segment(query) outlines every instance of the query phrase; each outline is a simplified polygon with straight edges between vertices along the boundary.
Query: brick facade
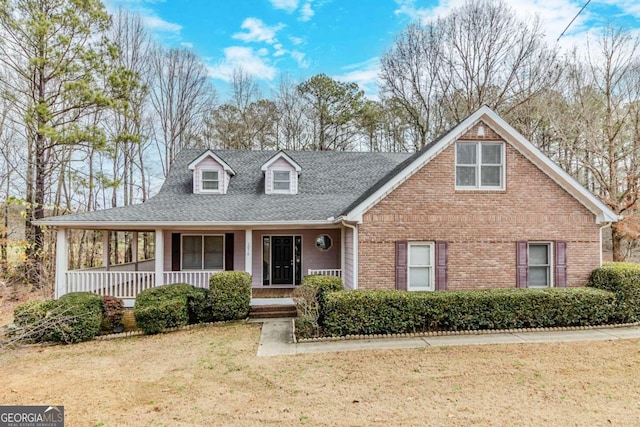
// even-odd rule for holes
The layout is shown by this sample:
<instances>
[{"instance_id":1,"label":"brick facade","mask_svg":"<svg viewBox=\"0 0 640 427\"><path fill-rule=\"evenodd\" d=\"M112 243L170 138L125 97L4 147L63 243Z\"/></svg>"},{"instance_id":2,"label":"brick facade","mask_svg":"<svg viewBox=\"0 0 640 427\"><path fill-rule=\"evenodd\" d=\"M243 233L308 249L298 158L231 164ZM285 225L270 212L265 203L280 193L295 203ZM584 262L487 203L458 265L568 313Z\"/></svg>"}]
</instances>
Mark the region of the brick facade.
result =
<instances>
[{"instance_id":1,"label":"brick facade","mask_svg":"<svg viewBox=\"0 0 640 427\"><path fill-rule=\"evenodd\" d=\"M397 240L430 241L443 240L448 242L448 289L508 288L516 286L516 240L545 241L563 240L567 242L568 286L582 286L593 269L599 266L600 258L599 228L592 213L508 143L505 143L506 181L503 191L455 191L455 143L449 146L402 184L364 214L359 230L358 287L364 289L393 289L395 285L395 244ZM463 135L459 140L503 140L485 124L483 137L477 136L480 123Z\"/></svg>"}]
</instances>

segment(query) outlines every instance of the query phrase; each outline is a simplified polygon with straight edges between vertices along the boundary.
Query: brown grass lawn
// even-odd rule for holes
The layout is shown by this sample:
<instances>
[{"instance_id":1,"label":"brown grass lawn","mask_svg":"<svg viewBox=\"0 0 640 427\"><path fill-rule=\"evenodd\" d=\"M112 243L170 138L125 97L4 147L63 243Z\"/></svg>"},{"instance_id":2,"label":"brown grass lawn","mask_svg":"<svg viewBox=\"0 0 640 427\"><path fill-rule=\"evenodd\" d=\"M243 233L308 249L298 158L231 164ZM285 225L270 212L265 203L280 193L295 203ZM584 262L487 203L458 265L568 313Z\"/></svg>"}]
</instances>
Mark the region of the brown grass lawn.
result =
<instances>
[{"instance_id":1,"label":"brown grass lawn","mask_svg":"<svg viewBox=\"0 0 640 427\"><path fill-rule=\"evenodd\" d=\"M287 425L412 425L457 426L480 425L635 426L640 424L640 342L633 340L585 343L472 346L389 351L367 351L260 358L256 354L261 324L231 323L154 336L133 337L107 341L95 341L69 346L29 346L0 354L0 404L64 404L68 426L166 426Z\"/></svg>"}]
</instances>

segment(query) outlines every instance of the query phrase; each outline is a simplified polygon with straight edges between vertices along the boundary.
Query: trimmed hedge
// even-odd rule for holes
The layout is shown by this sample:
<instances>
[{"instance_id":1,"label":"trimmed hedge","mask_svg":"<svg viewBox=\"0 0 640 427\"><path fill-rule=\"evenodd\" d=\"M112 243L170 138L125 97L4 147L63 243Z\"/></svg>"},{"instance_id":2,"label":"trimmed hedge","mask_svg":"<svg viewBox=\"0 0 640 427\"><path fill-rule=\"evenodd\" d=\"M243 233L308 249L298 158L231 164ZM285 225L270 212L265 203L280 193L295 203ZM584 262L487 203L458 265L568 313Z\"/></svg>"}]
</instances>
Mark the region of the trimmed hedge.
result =
<instances>
[{"instance_id":1,"label":"trimmed hedge","mask_svg":"<svg viewBox=\"0 0 640 427\"><path fill-rule=\"evenodd\" d=\"M613 292L616 297L616 306L615 321L623 323L634 322L640 321L640 264L628 263L605 263L603 267L597 269L592 272L588 281L588 286Z\"/></svg>"},{"instance_id":2,"label":"trimmed hedge","mask_svg":"<svg viewBox=\"0 0 640 427\"><path fill-rule=\"evenodd\" d=\"M146 334L156 334L170 328L184 326L191 323L198 323L198 319L201 315L198 301L202 300L202 292L190 284L182 283L175 283L144 290L137 295L134 307L134 316L138 327Z\"/></svg>"},{"instance_id":3,"label":"trimmed hedge","mask_svg":"<svg viewBox=\"0 0 640 427\"><path fill-rule=\"evenodd\" d=\"M210 287L207 299L211 312L212 319L216 321L243 319L247 317L250 309L251 289L252 276L245 272L231 271L226 271L214 274L210 278Z\"/></svg>"},{"instance_id":4,"label":"trimmed hedge","mask_svg":"<svg viewBox=\"0 0 640 427\"><path fill-rule=\"evenodd\" d=\"M324 326L326 294L336 291L340 291L344 289L341 277L318 275L308 275L303 278L300 287L311 287L316 289L316 298L319 306L318 311L318 317L317 321L319 326Z\"/></svg>"},{"instance_id":5,"label":"trimmed hedge","mask_svg":"<svg viewBox=\"0 0 640 427\"><path fill-rule=\"evenodd\" d=\"M44 341L48 331L43 327L42 323L53 306L55 301L51 300L29 300L15 307L13 315L14 315L14 324L26 332L25 339L31 342L40 342Z\"/></svg>"},{"instance_id":6,"label":"trimmed hedge","mask_svg":"<svg viewBox=\"0 0 640 427\"><path fill-rule=\"evenodd\" d=\"M551 289L510 289L467 291L427 292L387 291L347 291L333 292L326 295L325 333L329 336L408 333L413 332L527 328L594 325L609 323L615 309L615 297L613 293L591 288L555 288Z\"/></svg>"}]
</instances>

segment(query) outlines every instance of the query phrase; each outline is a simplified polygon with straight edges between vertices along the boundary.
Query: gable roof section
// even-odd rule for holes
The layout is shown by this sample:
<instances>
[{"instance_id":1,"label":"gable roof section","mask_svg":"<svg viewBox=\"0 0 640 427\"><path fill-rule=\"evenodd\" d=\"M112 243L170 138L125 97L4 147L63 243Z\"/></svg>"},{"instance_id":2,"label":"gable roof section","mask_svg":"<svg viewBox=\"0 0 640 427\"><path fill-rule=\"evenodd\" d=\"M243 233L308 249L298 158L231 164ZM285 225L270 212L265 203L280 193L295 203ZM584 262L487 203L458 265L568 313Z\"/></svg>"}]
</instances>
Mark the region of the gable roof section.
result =
<instances>
[{"instance_id":1,"label":"gable roof section","mask_svg":"<svg viewBox=\"0 0 640 427\"><path fill-rule=\"evenodd\" d=\"M296 171L299 175L302 169L300 165L296 162L288 155L284 151L280 150L266 162L261 166L261 171L266 172L270 166L278 160L283 159L289 163Z\"/></svg>"},{"instance_id":2,"label":"gable roof section","mask_svg":"<svg viewBox=\"0 0 640 427\"><path fill-rule=\"evenodd\" d=\"M221 158L208 148L207 150L200 155L188 165L188 170L195 170L195 167L200 163L207 157L211 158L223 167L224 171L229 173L232 176L236 174L234 170Z\"/></svg>"},{"instance_id":3,"label":"gable roof section","mask_svg":"<svg viewBox=\"0 0 640 427\"><path fill-rule=\"evenodd\" d=\"M618 220L619 216L540 151L529 141L487 106L483 106L450 130L398 165L364 193L342 213L344 220L360 222L363 214L409 178L446 148L458 139L481 120L490 127L535 165L595 215L597 223L614 222Z\"/></svg>"}]
</instances>

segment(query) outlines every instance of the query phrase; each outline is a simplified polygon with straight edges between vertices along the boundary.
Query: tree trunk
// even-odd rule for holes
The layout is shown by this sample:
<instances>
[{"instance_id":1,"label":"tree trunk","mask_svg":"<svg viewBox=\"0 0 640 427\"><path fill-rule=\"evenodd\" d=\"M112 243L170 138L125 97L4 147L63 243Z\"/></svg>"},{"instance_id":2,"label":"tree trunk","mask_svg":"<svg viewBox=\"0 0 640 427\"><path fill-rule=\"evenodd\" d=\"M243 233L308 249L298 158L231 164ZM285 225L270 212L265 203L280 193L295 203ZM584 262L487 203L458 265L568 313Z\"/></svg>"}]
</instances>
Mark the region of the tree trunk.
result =
<instances>
[{"instance_id":1,"label":"tree trunk","mask_svg":"<svg viewBox=\"0 0 640 427\"><path fill-rule=\"evenodd\" d=\"M624 234L621 230L618 229L618 223L613 223L611 226L612 240L612 244L613 262L621 262L625 260L625 254L623 253L622 246Z\"/></svg>"}]
</instances>

